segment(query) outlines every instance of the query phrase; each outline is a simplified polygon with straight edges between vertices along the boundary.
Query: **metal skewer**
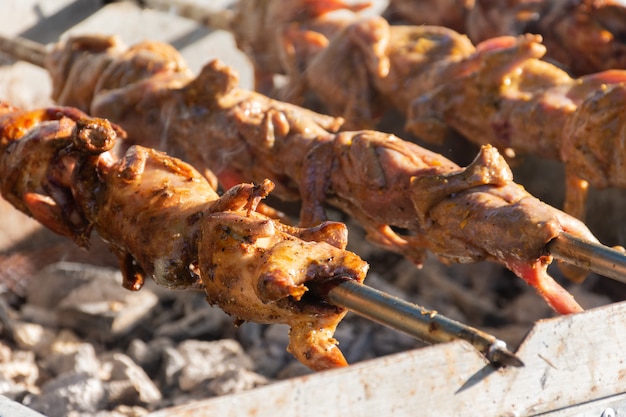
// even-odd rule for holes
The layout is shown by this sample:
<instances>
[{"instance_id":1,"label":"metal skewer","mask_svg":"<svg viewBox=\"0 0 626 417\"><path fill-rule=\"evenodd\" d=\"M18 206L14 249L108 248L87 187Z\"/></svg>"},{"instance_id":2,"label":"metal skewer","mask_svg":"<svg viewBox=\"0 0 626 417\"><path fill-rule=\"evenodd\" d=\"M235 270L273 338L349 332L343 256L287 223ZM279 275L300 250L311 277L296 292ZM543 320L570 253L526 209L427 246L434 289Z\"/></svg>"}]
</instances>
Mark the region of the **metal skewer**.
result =
<instances>
[{"instance_id":1,"label":"metal skewer","mask_svg":"<svg viewBox=\"0 0 626 417\"><path fill-rule=\"evenodd\" d=\"M446 317L436 312L398 298L368 286L360 284L352 280L342 280L326 289L326 294L321 294L326 300L332 304L346 308L361 316L404 333L428 343L441 343L461 339L467 341L478 350L485 355L490 362L501 365L520 367L524 365L520 359L506 348L506 343L489 334Z\"/></svg>"},{"instance_id":2,"label":"metal skewer","mask_svg":"<svg viewBox=\"0 0 626 417\"><path fill-rule=\"evenodd\" d=\"M588 270L626 284L626 253L609 247L604 245L584 240L566 233L562 233L546 246L551 255L560 260L570 263L583 269Z\"/></svg>"}]
</instances>

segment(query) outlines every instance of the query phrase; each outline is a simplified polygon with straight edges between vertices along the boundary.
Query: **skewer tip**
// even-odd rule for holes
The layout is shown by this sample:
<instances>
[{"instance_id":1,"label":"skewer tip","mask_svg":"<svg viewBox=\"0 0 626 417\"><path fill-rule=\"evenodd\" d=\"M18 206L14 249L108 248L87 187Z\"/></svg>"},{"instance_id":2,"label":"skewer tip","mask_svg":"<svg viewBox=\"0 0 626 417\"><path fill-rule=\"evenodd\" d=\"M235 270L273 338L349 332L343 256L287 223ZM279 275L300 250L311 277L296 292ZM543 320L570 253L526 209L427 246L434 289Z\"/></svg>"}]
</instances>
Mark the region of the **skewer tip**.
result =
<instances>
[{"instance_id":1,"label":"skewer tip","mask_svg":"<svg viewBox=\"0 0 626 417\"><path fill-rule=\"evenodd\" d=\"M521 367L525 366L522 360L513 353L508 350L504 341L497 340L490 346L486 355L488 360L493 363L499 365L517 367Z\"/></svg>"}]
</instances>

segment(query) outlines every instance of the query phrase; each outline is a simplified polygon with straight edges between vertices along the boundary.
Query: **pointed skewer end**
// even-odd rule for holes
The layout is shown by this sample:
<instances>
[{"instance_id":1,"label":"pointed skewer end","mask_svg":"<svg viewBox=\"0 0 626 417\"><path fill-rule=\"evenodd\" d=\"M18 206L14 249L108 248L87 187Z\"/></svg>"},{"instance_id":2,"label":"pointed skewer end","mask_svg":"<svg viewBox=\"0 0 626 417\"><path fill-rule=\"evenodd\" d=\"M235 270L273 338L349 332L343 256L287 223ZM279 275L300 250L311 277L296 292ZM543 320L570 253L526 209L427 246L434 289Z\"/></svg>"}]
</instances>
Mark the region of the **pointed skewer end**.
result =
<instances>
[{"instance_id":1,"label":"pointed skewer end","mask_svg":"<svg viewBox=\"0 0 626 417\"><path fill-rule=\"evenodd\" d=\"M487 359L492 363L497 365L517 367L521 367L525 366L522 360L513 353L508 350L506 346L506 343L500 340L496 340L490 347L486 355Z\"/></svg>"}]
</instances>

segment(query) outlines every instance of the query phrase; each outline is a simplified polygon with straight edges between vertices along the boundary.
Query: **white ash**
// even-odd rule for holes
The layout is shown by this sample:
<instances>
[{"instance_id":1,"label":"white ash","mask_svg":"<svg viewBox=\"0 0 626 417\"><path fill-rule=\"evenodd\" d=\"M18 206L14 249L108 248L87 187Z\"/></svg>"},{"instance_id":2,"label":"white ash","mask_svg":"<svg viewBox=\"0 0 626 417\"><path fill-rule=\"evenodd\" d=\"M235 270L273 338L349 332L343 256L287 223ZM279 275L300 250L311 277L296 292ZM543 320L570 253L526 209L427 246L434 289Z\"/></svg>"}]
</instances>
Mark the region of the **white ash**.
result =
<instances>
[{"instance_id":1,"label":"white ash","mask_svg":"<svg viewBox=\"0 0 626 417\"><path fill-rule=\"evenodd\" d=\"M138 293L122 289L119 270L78 263L59 262L46 267L30 280L23 301L11 307L7 302L1 303L2 330L8 342L0 345L0 393L46 415L140 416L155 410L219 395L228 395L286 378L291 378L312 373L286 352L288 329L285 325L245 323L237 327L231 317L207 304L203 292L166 291L150 281ZM495 282L484 277L504 274L498 265L484 264L445 267L432 258L421 271L399 257L382 269L374 262L367 284L437 311L447 316L489 331L515 348L537 319L550 316L551 312L534 292L514 277ZM424 346L422 342L349 313L337 329L336 336L348 360L352 363ZM574 292L586 306L608 304L607 298L580 287ZM366 247L364 252L376 257L376 253L357 237L354 244ZM514 288L507 293L499 287L508 285Z\"/></svg>"}]
</instances>

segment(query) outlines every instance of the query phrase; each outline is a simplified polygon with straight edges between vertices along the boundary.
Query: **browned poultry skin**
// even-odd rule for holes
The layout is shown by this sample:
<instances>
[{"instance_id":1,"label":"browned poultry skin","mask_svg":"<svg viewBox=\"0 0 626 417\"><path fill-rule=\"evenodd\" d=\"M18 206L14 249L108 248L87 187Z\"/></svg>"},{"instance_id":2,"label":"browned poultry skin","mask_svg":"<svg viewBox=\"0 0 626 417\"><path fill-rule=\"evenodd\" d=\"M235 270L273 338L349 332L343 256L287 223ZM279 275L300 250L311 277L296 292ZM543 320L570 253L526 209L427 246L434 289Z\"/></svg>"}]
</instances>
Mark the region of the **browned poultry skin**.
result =
<instances>
[{"instance_id":1,"label":"browned poultry skin","mask_svg":"<svg viewBox=\"0 0 626 417\"><path fill-rule=\"evenodd\" d=\"M493 37L505 35L518 35L526 33L533 33L541 35L548 50L547 59L558 62L570 72L577 75L582 75L617 68L626 68L626 44L623 37L626 30L626 7L622 1L572 0L539 1L535 0L510 1L477 0L474 8L470 11L467 21L467 33L474 42L480 42Z\"/></svg>"},{"instance_id":2,"label":"browned poultry skin","mask_svg":"<svg viewBox=\"0 0 626 417\"><path fill-rule=\"evenodd\" d=\"M379 24L382 18L374 18L351 23L333 37L328 45L321 49L306 62L298 72L290 74L286 89L290 91L298 90L299 95L289 94L278 95L281 98L292 102L303 103L305 93L314 95L328 113L335 115L340 115L346 120L345 129L354 129L371 126L379 119L383 109L382 103L378 102L376 92L371 84L374 78L386 77L389 72L389 60L386 55L389 39L386 26Z\"/></svg>"},{"instance_id":3,"label":"browned poultry skin","mask_svg":"<svg viewBox=\"0 0 626 417\"><path fill-rule=\"evenodd\" d=\"M366 264L351 252L345 251L344 225L324 223L320 229L320 235L330 234L333 241L341 241L340 247L318 242L307 242L285 232L272 221L254 212L246 216L232 212L222 212L208 217L201 230L200 246L203 241L215 242L199 252L199 265L210 303L220 306L223 310L236 317L264 323L282 323L290 325L290 342L288 350L303 363L315 370L327 369L346 365L346 361L336 345L336 340L332 337L337 325L346 313L344 309L306 299L306 292L310 286L323 283L330 279L344 277L362 282L367 268Z\"/></svg>"},{"instance_id":4,"label":"browned poultry skin","mask_svg":"<svg viewBox=\"0 0 626 417\"><path fill-rule=\"evenodd\" d=\"M175 289L204 288L210 303L218 306L238 320L249 320L264 323L284 323L291 327L289 352L315 371L348 365L332 335L346 310L306 295L309 287L340 279L363 281L368 265L356 255L345 250L348 234L345 225L328 221L309 229L286 226L255 211L257 205L274 187L267 179L261 185L241 184L232 188L220 197L207 180L188 164L149 148L133 146L119 159L112 153L118 133L106 120L85 117L74 120L65 117L32 124L21 139L2 138L2 143L19 144L23 141L26 146L3 146L0 156L0 175L3 196L29 215L38 214L29 211L29 203L18 204L29 195L9 181L12 177L3 174L15 171L11 163L18 157L23 167L45 167L29 181L41 180L45 191L46 176L38 175L57 169L51 156L72 158L73 164L65 166L62 177L66 179L73 210L79 210L88 229L75 231L64 216L52 219L59 223L53 229L78 233L83 239L93 228L119 257L126 288L139 290L147 276L152 276L158 284ZM55 127L64 144L52 151L48 145L50 133ZM13 112L13 119L5 120L2 126L6 132L20 128L11 121L23 119L24 113ZM37 116L47 111L38 111L30 115ZM67 205L57 207L62 214ZM35 140L36 135L42 135L42 140Z\"/></svg>"},{"instance_id":5,"label":"browned poultry skin","mask_svg":"<svg viewBox=\"0 0 626 417\"><path fill-rule=\"evenodd\" d=\"M620 85L626 82L626 71L609 70L574 79L565 71L541 58L549 52L570 58L564 63L575 69L592 68L591 62L611 68L626 65L626 47L622 41L626 11L624 3L587 0L545 2L536 0L480 0L469 4L468 27L489 37L502 33L513 34L529 31L545 34L545 46L540 35L503 36L487 40L474 47L466 37L448 29L431 26L390 26L384 18L355 19L340 29L324 48L320 48L300 74L290 75L307 91L313 93L330 113L345 118L344 129L372 128L389 103L408 115L407 130L428 142L441 143L452 127L474 143L494 145L509 157L526 153L565 161L567 171L565 210L584 219L588 181L600 187L615 186L622 187L618 163L610 163L611 169L593 169L595 155L610 154L616 143L596 137L596 130L580 128L587 133L573 132L571 126L583 126L597 119L609 120L594 111L605 104L587 104L582 112L576 109L595 92L590 100L599 100L606 85ZM405 7L429 8L431 13L423 18L434 19L441 5L430 2L404 2L397 0L390 5L398 12ZM580 138L588 135L588 144L579 150L567 150L564 141L573 142L564 136L564 126L568 126L568 136Z\"/></svg>"},{"instance_id":6,"label":"browned poultry skin","mask_svg":"<svg viewBox=\"0 0 626 417\"><path fill-rule=\"evenodd\" d=\"M53 86L52 97L55 101L87 112L97 91L97 85L102 73L106 68L125 48L118 38L113 36L97 36L77 36L72 38L71 42L57 44L46 56L46 67L51 77Z\"/></svg>"},{"instance_id":7,"label":"browned poultry skin","mask_svg":"<svg viewBox=\"0 0 626 417\"><path fill-rule=\"evenodd\" d=\"M619 89L626 80L626 71L607 71L574 79L556 67L540 59L546 51L537 36L527 35L519 38L508 37L496 38L479 45L475 56L467 59L476 63L474 67L468 65L467 73L417 98L409 108L407 129L425 140L436 142L442 140L445 129L452 127L474 143L484 144L489 143L503 150L510 156L527 153L538 155L542 157L562 160L566 165L566 171L600 187L614 186L623 187L623 174L617 172L621 164L611 164L611 176L604 169L590 169L594 158L591 152L577 150L575 146L584 136L587 149L594 148L596 153L613 154L613 150L620 142L611 130L599 128L601 124L620 118L609 116L602 107L607 105L607 100L600 104L608 90ZM566 207L568 212L578 216L583 214L586 190L584 183L571 179L567 183ZM614 94L609 101L614 108L618 106L618 100L626 97ZM584 128L601 120L597 129Z\"/></svg>"},{"instance_id":8,"label":"browned poultry skin","mask_svg":"<svg viewBox=\"0 0 626 417\"><path fill-rule=\"evenodd\" d=\"M361 2L349 4L340 0L298 0L286 2L282 0L241 0L236 3L234 17L230 28L239 49L246 53L253 63L255 74L255 90L270 94L273 88L273 74L297 75L305 69L310 57L328 45L328 39L357 16L353 13L370 6L369 2ZM290 91L283 92L297 98L301 91L294 82ZM331 13L337 9L349 13L336 17Z\"/></svg>"},{"instance_id":9,"label":"browned poultry skin","mask_svg":"<svg viewBox=\"0 0 626 417\"><path fill-rule=\"evenodd\" d=\"M179 148L186 159L201 171L213 168L225 187L242 180L259 182L268 177L275 183L277 196L287 199L302 198L301 223L309 227L325 220L324 204L330 203L357 219L367 232L369 239L386 248L404 255L420 266L428 249L443 259L470 261L488 259L504 263L546 295L553 306L563 312L577 312L580 308L567 300L559 304L556 300L565 298L566 292L557 285L544 285L545 280L529 279L529 270L544 271L549 259L535 249L542 248L563 229L554 226L546 233L534 234L529 231L545 227L546 223L533 223L537 219L529 213L517 229L529 229L527 238L535 244L525 244L521 250L529 250L524 257L512 244L496 252L491 234L506 233L511 226L507 223L491 225L501 231L478 236L472 247L467 245L465 253L459 253L460 247L444 245L446 238L457 239L458 225L443 225L433 228L430 218L419 216L414 206L415 200L428 199L431 193L440 188L439 177L462 169L442 156L390 135L374 131L336 132L343 120L322 115L251 92L237 88L237 76L232 70L215 60L205 66L197 77L181 88L167 89L167 81L157 76L151 89L148 79L127 87L128 95L120 95L117 109L125 114L124 125L134 132L139 132L143 126L151 125L165 143ZM411 177L434 178L431 191L428 187L419 192L411 186ZM575 226L570 232L579 236L593 238L585 226L570 219ZM482 180L477 183L468 183L461 189L468 193L485 192ZM527 199L521 210L546 209L537 199ZM145 116L163 111L166 118L152 119ZM503 212L509 210L504 203L496 208ZM499 199L513 205L517 202ZM476 218L477 229L481 219ZM143 140L142 135L133 140Z\"/></svg>"},{"instance_id":10,"label":"browned poultry skin","mask_svg":"<svg viewBox=\"0 0 626 417\"><path fill-rule=\"evenodd\" d=\"M419 25L434 25L447 27L457 31L463 31L468 13L473 8L475 0L435 0L431 1L417 0L389 0L387 13L397 17L402 20Z\"/></svg>"},{"instance_id":11,"label":"browned poultry skin","mask_svg":"<svg viewBox=\"0 0 626 417\"><path fill-rule=\"evenodd\" d=\"M325 43L302 55L299 65L289 67L287 84L279 91L273 94L281 99L301 104L306 96L314 96L330 114L341 116L346 120L345 129L372 128L390 103L403 112L415 96L429 90L451 78L456 70L456 64L474 52L474 47L467 37L447 28L430 26L390 26L383 17L354 18L335 28L335 32ZM303 39L299 50L306 49L307 40ZM293 39L293 32L285 32L285 38Z\"/></svg>"},{"instance_id":12,"label":"browned poultry skin","mask_svg":"<svg viewBox=\"0 0 626 417\"><path fill-rule=\"evenodd\" d=\"M521 153L538 153L545 157L558 158L563 124L576 108L576 104L567 93L578 84L564 72L538 59L546 52L538 37L529 35L521 38L496 38L478 46L477 52L466 60L464 73L432 90L416 96L408 111L407 129L421 138L431 142L439 142L444 139L440 133L440 126L452 127L476 143L493 145L501 149L511 148Z\"/></svg>"},{"instance_id":13,"label":"browned poultry skin","mask_svg":"<svg viewBox=\"0 0 626 417\"><path fill-rule=\"evenodd\" d=\"M45 61L46 68L51 75L53 86L52 98L58 102L75 107L90 114L106 116L124 123L131 128L128 133L131 138L140 135L157 139L151 145L144 141L144 145L159 146L160 131L152 128L150 123L142 126L140 131L133 131L134 123L125 121L126 117L135 118L139 108L134 112L128 112L126 108L117 104L121 100L137 102L141 100L147 90L154 90L159 83L155 80L162 80L161 87L169 89L181 87L194 77L180 55L172 46L161 42L144 41L130 47L123 44L120 39L114 36L97 35L70 37L67 41L56 44L47 55ZM158 118L167 117L160 112L141 115L147 119L154 120L158 127ZM128 91L129 84L134 86L135 96ZM162 145L160 149L175 153L175 149L167 149Z\"/></svg>"},{"instance_id":14,"label":"browned poultry skin","mask_svg":"<svg viewBox=\"0 0 626 417\"><path fill-rule=\"evenodd\" d=\"M474 52L475 48L466 36L442 27L428 26L391 26L380 16L353 22L332 38L330 44L316 55L307 67L298 77L305 79L307 91L314 93L328 112L346 118L346 128L372 128L389 103L402 112L406 111L411 101L417 96L451 79L459 69L457 65Z\"/></svg>"},{"instance_id":15,"label":"browned poultry skin","mask_svg":"<svg viewBox=\"0 0 626 417\"><path fill-rule=\"evenodd\" d=\"M499 36L515 36L529 33L541 35L548 50L547 57L550 61L557 62L569 72L576 75L582 75L617 68L626 68L626 45L624 39L626 16L626 6L620 0L504 0L440 1L391 0L389 15L415 25L442 25L467 34L473 42L477 43ZM462 3L455 8L444 7L450 3Z\"/></svg>"},{"instance_id":16,"label":"browned poultry skin","mask_svg":"<svg viewBox=\"0 0 626 417\"><path fill-rule=\"evenodd\" d=\"M20 111L5 103L0 103L0 171L2 175L0 190L7 200L16 207L57 233L72 238L81 246L87 246L88 223L75 203L71 193L68 169L74 162L73 157L62 152L72 141L76 121L88 116L77 109L66 107L58 107L29 111Z\"/></svg>"},{"instance_id":17,"label":"browned poultry skin","mask_svg":"<svg viewBox=\"0 0 626 417\"><path fill-rule=\"evenodd\" d=\"M538 200L513 181L512 174L504 160L492 146L485 146L472 164L462 170L442 175L414 177L411 182L413 201L421 223L425 228L425 235L432 246L441 248L439 256L457 262L472 262L484 259L495 259L505 265L537 290L550 306L560 313L570 313L582 310L571 296L547 274L546 269L551 260L545 249L547 243L565 231L586 240L595 241L594 237L581 222Z\"/></svg>"},{"instance_id":18,"label":"browned poultry skin","mask_svg":"<svg viewBox=\"0 0 626 417\"><path fill-rule=\"evenodd\" d=\"M468 34L473 41L480 42L492 38L505 35L509 35L514 36L526 33L537 33L534 29L537 23L542 17L542 10L546 8L548 2L544 0L475 0L473 5L469 8L464 25L458 28L460 32Z\"/></svg>"}]
</instances>

